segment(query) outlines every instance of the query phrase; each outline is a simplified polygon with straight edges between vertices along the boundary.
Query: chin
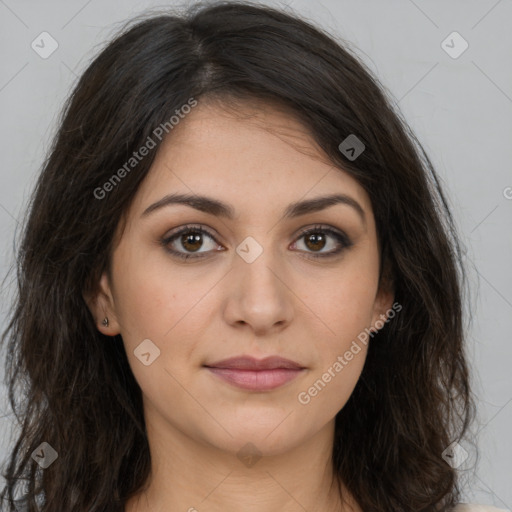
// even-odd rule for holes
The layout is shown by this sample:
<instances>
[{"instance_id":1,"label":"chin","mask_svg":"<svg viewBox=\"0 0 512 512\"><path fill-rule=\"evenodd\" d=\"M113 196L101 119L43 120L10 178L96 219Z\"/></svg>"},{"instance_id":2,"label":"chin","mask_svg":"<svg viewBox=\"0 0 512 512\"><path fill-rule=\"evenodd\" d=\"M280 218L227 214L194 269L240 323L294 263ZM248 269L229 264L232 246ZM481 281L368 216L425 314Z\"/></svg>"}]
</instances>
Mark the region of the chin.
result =
<instances>
[{"instance_id":1,"label":"chin","mask_svg":"<svg viewBox=\"0 0 512 512\"><path fill-rule=\"evenodd\" d=\"M275 414L271 421L255 422L243 425L239 421L235 423L226 422L222 423L231 436L223 430L214 438L211 437L211 430L206 441L210 444L239 458L253 454L255 456L275 456L283 454L303 442L306 433L298 433L296 429L291 432L289 426L285 427L281 423L286 414L277 422Z\"/></svg>"}]
</instances>

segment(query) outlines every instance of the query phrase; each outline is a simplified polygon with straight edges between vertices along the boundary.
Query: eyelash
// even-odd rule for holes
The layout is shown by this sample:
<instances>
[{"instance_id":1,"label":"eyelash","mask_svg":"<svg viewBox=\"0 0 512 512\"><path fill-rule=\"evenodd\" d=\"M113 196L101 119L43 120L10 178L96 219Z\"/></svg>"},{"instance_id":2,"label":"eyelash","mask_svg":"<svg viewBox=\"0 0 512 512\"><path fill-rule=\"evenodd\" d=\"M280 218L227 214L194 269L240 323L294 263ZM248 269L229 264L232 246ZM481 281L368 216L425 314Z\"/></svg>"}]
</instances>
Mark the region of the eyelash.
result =
<instances>
[{"instance_id":1,"label":"eyelash","mask_svg":"<svg viewBox=\"0 0 512 512\"><path fill-rule=\"evenodd\" d=\"M334 230L330 228L319 225L315 225L314 227L306 229L300 233L296 239L297 241L306 236L315 233L320 233L332 235L341 247L333 251L326 253L312 253L308 256L303 256L306 258L316 259L327 258L336 256L346 249L353 245L349 238L343 233ZM169 244L182 235L189 233L198 233L202 235L206 235L214 241L218 243L214 236L210 232L199 225L186 225L177 232L167 237L162 238L160 242L166 251L175 256L183 260L203 258L207 255L209 251L195 254L179 252L169 248Z\"/></svg>"}]
</instances>

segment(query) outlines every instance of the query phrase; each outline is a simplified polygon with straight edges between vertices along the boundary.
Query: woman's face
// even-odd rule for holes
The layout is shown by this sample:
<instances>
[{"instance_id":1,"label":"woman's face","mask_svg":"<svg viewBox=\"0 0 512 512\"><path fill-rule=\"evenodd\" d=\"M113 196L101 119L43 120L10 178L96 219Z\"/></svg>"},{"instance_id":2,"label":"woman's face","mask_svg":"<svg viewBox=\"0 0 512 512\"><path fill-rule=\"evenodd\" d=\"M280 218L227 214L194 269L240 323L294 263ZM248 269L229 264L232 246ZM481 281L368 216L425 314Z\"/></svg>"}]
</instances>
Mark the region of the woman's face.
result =
<instances>
[{"instance_id":1,"label":"woman's face","mask_svg":"<svg viewBox=\"0 0 512 512\"><path fill-rule=\"evenodd\" d=\"M112 275L101 279L102 290L94 307L100 330L109 335L121 334L133 373L142 390L147 429L184 435L200 444L236 453L249 442L265 455L281 453L298 446L332 426L335 415L347 401L361 373L367 350L364 333L391 307L392 296L378 291L379 257L375 224L369 197L355 179L327 162L301 124L279 111L263 105L243 106L243 116L234 116L216 105L201 102L173 129L161 148L127 215L127 224L112 254ZM246 365L216 363L242 355L260 360L274 355L295 362L299 369L284 368L281 360L265 370L248 370ZM163 198L177 194L191 196L191 203L159 203ZM320 198L337 194L349 198L345 202L314 203ZM172 235L191 224L188 234ZM104 316L109 317L109 327L100 325ZM302 232L311 227L314 231L305 237Z\"/></svg>"}]
</instances>

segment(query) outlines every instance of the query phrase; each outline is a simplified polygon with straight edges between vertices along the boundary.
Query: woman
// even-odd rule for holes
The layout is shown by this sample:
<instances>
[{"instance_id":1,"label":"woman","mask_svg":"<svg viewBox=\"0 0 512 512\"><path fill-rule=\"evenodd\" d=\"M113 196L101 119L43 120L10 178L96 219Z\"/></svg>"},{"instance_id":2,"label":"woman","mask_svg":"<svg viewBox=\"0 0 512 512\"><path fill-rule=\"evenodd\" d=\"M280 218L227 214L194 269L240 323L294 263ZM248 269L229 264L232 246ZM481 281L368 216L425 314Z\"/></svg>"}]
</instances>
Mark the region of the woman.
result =
<instances>
[{"instance_id":1,"label":"woman","mask_svg":"<svg viewBox=\"0 0 512 512\"><path fill-rule=\"evenodd\" d=\"M458 472L464 461L463 438L475 413L464 346L461 254L451 215L430 160L364 65L349 51L297 16L246 3L225 2L207 7L197 5L184 16L161 15L133 23L109 44L85 71L67 103L56 139L34 192L19 254L19 294L4 338L9 350L7 365L11 403L24 423L5 471L4 510L15 510L14 493L25 478L25 509L51 511L297 511L438 511L497 510L461 505ZM15 388L26 381L26 402L16 404Z\"/></svg>"}]
</instances>

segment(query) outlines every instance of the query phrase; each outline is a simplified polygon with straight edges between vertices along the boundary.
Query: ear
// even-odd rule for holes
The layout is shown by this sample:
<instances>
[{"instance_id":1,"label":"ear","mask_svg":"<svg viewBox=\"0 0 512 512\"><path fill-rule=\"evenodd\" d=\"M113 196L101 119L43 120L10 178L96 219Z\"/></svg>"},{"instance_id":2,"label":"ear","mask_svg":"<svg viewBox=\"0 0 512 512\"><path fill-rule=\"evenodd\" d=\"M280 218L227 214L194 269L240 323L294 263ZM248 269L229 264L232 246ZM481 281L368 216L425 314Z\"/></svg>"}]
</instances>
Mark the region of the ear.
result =
<instances>
[{"instance_id":1,"label":"ear","mask_svg":"<svg viewBox=\"0 0 512 512\"><path fill-rule=\"evenodd\" d=\"M120 333L120 329L115 310L115 306L109 278L107 272L103 272L94 292L92 292L88 295L83 295L85 301L95 320L98 330L102 333L108 336L114 336ZM104 317L108 318L108 327L103 324Z\"/></svg>"},{"instance_id":2,"label":"ear","mask_svg":"<svg viewBox=\"0 0 512 512\"><path fill-rule=\"evenodd\" d=\"M395 294L393 274L390 265L389 260L385 260L384 267L379 284L379 288L375 299L372 317L372 330L376 332L381 329L390 316L390 310L392 319L395 315L392 309Z\"/></svg>"},{"instance_id":3,"label":"ear","mask_svg":"<svg viewBox=\"0 0 512 512\"><path fill-rule=\"evenodd\" d=\"M393 303L394 299L394 295L393 291L386 287L381 286L377 294L374 304L372 319L372 330L377 331L382 328L384 323L388 320L389 312L392 308Z\"/></svg>"}]
</instances>

